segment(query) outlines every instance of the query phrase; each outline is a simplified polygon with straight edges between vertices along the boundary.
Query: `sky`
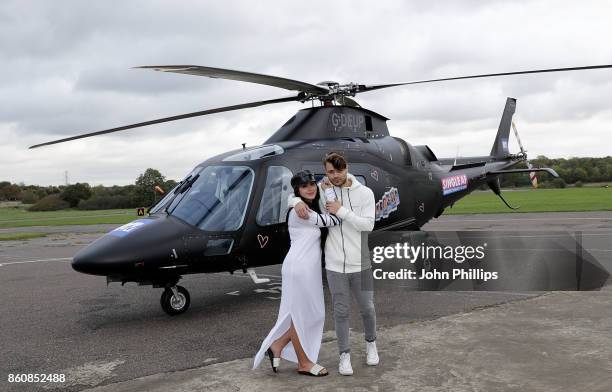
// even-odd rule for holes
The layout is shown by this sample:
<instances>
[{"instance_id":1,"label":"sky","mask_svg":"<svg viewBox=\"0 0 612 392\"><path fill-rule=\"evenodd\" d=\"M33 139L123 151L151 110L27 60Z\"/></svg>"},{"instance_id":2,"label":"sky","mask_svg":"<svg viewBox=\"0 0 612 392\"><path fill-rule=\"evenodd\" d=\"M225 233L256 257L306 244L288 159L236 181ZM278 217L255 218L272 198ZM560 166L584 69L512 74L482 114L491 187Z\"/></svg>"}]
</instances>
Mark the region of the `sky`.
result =
<instances>
[{"instance_id":1,"label":"sky","mask_svg":"<svg viewBox=\"0 0 612 392\"><path fill-rule=\"evenodd\" d=\"M69 183L129 185L148 167L156 168L168 178L179 180L200 162L228 150L261 144L298 110L310 104L286 103L183 120L29 150L29 145L156 118L246 102L290 96L292 92L268 86L180 74L165 73L132 68L143 65L191 64L240 70L291 78L314 84L326 80L372 84L406 82L416 80L535 69L612 64L612 2L540 1L317 1L299 2L277 1L99 1L1 1L0 7L0 179L24 184L63 185L67 171ZM600 157L612 155L612 69L598 70L454 81L394 88L360 94L355 98L362 106L386 116L391 134L414 145L427 144L440 157L483 155L489 153L507 96L517 98L515 121L529 157ZM518 151L518 145L511 139L511 151Z\"/></svg>"}]
</instances>

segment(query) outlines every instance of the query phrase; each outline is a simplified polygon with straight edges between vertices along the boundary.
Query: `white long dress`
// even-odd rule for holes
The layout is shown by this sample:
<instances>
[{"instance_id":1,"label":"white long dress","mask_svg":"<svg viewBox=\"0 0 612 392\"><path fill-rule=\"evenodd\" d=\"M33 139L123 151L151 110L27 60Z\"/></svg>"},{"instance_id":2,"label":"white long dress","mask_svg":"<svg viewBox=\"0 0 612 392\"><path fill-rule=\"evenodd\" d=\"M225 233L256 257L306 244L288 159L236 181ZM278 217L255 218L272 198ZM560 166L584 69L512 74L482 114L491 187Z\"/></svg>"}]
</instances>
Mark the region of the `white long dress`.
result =
<instances>
[{"instance_id":1,"label":"white long dress","mask_svg":"<svg viewBox=\"0 0 612 392\"><path fill-rule=\"evenodd\" d=\"M253 369L258 367L271 344L289 329L292 321L295 327L301 345L309 360L316 363L318 358L322 337L325 315L322 279L320 235L320 227L328 227L338 225L341 220L334 215L322 214L310 211L308 221L298 217L295 210L291 210L288 217L288 226L291 242L291 246L282 264L282 290L279 313L276 323L265 339L254 359ZM290 341L282 351L281 358L297 363L296 351Z\"/></svg>"}]
</instances>

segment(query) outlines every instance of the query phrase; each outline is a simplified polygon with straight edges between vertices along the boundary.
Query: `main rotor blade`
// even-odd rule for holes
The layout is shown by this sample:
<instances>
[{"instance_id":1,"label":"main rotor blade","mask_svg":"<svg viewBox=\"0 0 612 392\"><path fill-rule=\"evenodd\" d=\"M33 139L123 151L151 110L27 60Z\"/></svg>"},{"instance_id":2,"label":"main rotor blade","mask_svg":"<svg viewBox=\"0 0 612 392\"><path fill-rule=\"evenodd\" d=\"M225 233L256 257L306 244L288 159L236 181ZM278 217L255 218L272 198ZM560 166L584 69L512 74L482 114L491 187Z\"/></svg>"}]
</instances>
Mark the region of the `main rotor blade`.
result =
<instances>
[{"instance_id":1,"label":"main rotor blade","mask_svg":"<svg viewBox=\"0 0 612 392\"><path fill-rule=\"evenodd\" d=\"M522 71L509 72L464 76L444 78L424 80L401 83L378 85L365 86L365 88L360 88L359 92L363 92L392 87L407 85L455 80L479 78L504 76L529 74L542 73L559 72L581 70L612 68L612 65L595 65L593 66L588 66L564 68L545 69Z\"/></svg>"},{"instance_id":2,"label":"main rotor blade","mask_svg":"<svg viewBox=\"0 0 612 392\"><path fill-rule=\"evenodd\" d=\"M40 144L35 145L28 147L31 149L40 147L69 141L84 138L105 134L161 123L205 115L242 109L261 106L271 104L296 101L298 101L302 98L299 94L298 96L274 99L247 103L223 107L211 109L167 117L143 122L94 132L79 135L56 140Z\"/></svg>"},{"instance_id":3,"label":"main rotor blade","mask_svg":"<svg viewBox=\"0 0 612 392\"><path fill-rule=\"evenodd\" d=\"M164 65L160 66L142 66L134 68L151 69L158 71L187 74L240 81L266 85L295 91L304 92L317 95L326 94L330 91L326 88L295 80L279 77L241 71L193 65Z\"/></svg>"}]
</instances>

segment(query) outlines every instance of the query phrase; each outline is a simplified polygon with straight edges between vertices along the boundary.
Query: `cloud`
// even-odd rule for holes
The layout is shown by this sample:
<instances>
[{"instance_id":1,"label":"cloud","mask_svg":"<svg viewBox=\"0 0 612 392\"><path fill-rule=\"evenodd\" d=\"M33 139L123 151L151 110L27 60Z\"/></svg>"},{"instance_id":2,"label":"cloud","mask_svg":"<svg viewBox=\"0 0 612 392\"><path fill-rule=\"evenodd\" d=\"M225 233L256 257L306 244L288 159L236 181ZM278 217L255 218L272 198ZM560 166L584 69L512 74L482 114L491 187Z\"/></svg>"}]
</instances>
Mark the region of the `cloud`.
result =
<instances>
[{"instance_id":1,"label":"cloud","mask_svg":"<svg viewBox=\"0 0 612 392\"><path fill-rule=\"evenodd\" d=\"M611 5L603 0L580 4L574 2L530 1L517 3L468 1L456 2L405 1L271 2L228 1L223 3L151 1L119 3L70 1L54 2L4 1L0 6L0 168L0 179L42 184L59 184L66 169L74 181L109 184L128 184L148 167L155 167L168 177L178 179L204 159L239 146L242 141L252 146L265 140L303 105L286 104L213 115L92 138L36 150L26 150L29 145L63 137L161 117L239 103L292 95L288 91L246 83L130 69L137 65L196 64L276 75L316 83L323 80L372 84L531 69L612 63L612 48L609 44ZM529 152L555 157L609 155L612 70L592 71L456 81L388 89L357 96L359 103L392 119L389 124L392 134L415 144L427 144L440 156L479 154L488 152L507 96L518 98L516 120Z\"/></svg>"}]
</instances>

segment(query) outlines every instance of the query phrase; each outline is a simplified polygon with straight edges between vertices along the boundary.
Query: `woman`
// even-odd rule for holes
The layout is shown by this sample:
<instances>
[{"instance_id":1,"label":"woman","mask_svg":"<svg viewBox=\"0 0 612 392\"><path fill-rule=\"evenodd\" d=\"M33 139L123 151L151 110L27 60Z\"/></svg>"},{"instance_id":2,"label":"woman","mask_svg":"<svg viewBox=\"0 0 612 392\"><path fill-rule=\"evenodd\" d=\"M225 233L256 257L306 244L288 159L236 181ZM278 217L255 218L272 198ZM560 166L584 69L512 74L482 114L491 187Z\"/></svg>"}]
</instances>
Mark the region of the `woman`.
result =
<instances>
[{"instance_id":1,"label":"woman","mask_svg":"<svg viewBox=\"0 0 612 392\"><path fill-rule=\"evenodd\" d=\"M328 374L327 370L316 363L320 349L325 315L321 268L321 228L337 225L341 222L336 216L321 213L319 205L319 191L313 174L308 170L299 172L291 178L291 183L295 195L302 198L309 206L311 210L308 220L300 219L294 210L290 210L287 220L291 242L291 246L284 260L282 268L282 291L279 314L275 325L263 342L259 351L255 356L253 369L257 368L266 352L269 356L273 370L276 373L281 358L298 363L298 373L315 376L324 376Z\"/></svg>"}]
</instances>

